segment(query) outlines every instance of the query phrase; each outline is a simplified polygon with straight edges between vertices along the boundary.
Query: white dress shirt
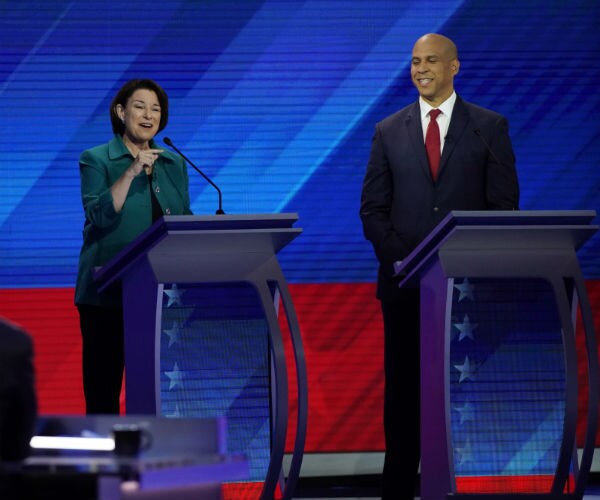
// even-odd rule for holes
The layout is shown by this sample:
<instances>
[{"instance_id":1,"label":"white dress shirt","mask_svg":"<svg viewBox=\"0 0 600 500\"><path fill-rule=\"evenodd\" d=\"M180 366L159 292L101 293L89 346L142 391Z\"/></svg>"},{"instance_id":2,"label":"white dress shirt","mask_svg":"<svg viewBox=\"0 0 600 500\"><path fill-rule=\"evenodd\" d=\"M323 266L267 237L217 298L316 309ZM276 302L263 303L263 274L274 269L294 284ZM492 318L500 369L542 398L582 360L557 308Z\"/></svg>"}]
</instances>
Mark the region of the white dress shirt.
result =
<instances>
[{"instance_id":1,"label":"white dress shirt","mask_svg":"<svg viewBox=\"0 0 600 500\"><path fill-rule=\"evenodd\" d=\"M440 132L440 140L441 152L443 148L448 129L453 108L456 101L456 94L454 91L452 95L437 108L442 112L437 118L437 121ZM434 108L421 97L419 99L421 116L421 120L423 131L423 136L424 142L430 119L429 112Z\"/></svg>"}]
</instances>

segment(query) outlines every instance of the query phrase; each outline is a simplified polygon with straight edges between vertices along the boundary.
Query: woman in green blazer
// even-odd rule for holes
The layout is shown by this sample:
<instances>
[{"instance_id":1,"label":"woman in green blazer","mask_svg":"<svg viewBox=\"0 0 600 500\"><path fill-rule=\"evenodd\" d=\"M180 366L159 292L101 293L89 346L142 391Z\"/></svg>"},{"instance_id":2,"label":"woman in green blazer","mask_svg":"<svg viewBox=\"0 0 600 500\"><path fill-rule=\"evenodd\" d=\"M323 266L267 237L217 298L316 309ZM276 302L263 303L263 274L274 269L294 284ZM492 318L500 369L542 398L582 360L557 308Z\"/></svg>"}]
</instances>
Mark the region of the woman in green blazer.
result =
<instances>
[{"instance_id":1,"label":"woman in green blazer","mask_svg":"<svg viewBox=\"0 0 600 500\"><path fill-rule=\"evenodd\" d=\"M110 142L84 151L79 158L81 189L85 220L75 295L75 303L79 312L83 346L83 383L87 414L118 414L124 363L123 332L123 313L120 290L118 286L100 293L91 275L95 268L106 263L161 216L191 214L187 168L183 158L158 147L154 140L155 135L166 127L168 119L168 97L164 90L153 80L131 80L120 89L110 105L110 116L114 137Z\"/></svg>"}]
</instances>

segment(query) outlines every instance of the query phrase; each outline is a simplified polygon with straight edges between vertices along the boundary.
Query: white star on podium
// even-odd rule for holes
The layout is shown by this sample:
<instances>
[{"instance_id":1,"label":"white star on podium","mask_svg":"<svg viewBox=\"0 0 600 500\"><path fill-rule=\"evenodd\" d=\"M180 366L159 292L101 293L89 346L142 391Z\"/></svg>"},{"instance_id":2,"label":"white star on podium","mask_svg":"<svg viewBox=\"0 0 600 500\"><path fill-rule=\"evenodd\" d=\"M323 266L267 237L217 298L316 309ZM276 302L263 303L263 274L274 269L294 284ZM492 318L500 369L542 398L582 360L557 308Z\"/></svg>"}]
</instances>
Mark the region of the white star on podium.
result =
<instances>
[{"instance_id":1,"label":"white star on podium","mask_svg":"<svg viewBox=\"0 0 600 500\"><path fill-rule=\"evenodd\" d=\"M463 364L461 365L453 365L460 373L459 383L460 383L467 379L475 380L474 371L475 373L475 365L472 365L467 355Z\"/></svg>"},{"instance_id":2,"label":"white star on podium","mask_svg":"<svg viewBox=\"0 0 600 500\"><path fill-rule=\"evenodd\" d=\"M179 405L180 404L176 403L174 412L169 414L165 414L165 417L170 418L180 418L182 415L179 408Z\"/></svg>"},{"instance_id":3,"label":"white star on podium","mask_svg":"<svg viewBox=\"0 0 600 500\"><path fill-rule=\"evenodd\" d=\"M466 401L462 406L455 406L454 408L460 415L460 422L461 424L467 421L475 421L474 411L473 406L470 402Z\"/></svg>"},{"instance_id":4,"label":"white star on podium","mask_svg":"<svg viewBox=\"0 0 600 500\"><path fill-rule=\"evenodd\" d=\"M458 300L460 303L463 299L467 298L474 302L474 286L469 281L466 277L461 284L454 284L454 288L458 289L460 293Z\"/></svg>"},{"instance_id":5,"label":"white star on podium","mask_svg":"<svg viewBox=\"0 0 600 500\"><path fill-rule=\"evenodd\" d=\"M177 384L181 385L183 380L183 376L178 366L177 361L174 366L172 371L165 371L166 376L168 377L170 381L169 386L169 390L173 389Z\"/></svg>"},{"instance_id":6,"label":"white star on podium","mask_svg":"<svg viewBox=\"0 0 600 500\"><path fill-rule=\"evenodd\" d=\"M471 444L468 439L464 447L460 448L456 447L455 450L459 458L458 460L459 466L466 462L473 460L472 448Z\"/></svg>"},{"instance_id":7,"label":"white star on podium","mask_svg":"<svg viewBox=\"0 0 600 500\"><path fill-rule=\"evenodd\" d=\"M165 334L169 337L169 342L168 347L170 347L174 344L178 342L179 342L180 333L181 331L178 325L174 320L172 323L172 327L169 329L164 329L163 332Z\"/></svg>"},{"instance_id":8,"label":"white star on podium","mask_svg":"<svg viewBox=\"0 0 600 500\"><path fill-rule=\"evenodd\" d=\"M162 291L167 295L168 299L167 307L170 307L174 304L182 306L181 293L178 289L176 284L172 284L170 291L165 289Z\"/></svg>"},{"instance_id":9,"label":"white star on podium","mask_svg":"<svg viewBox=\"0 0 600 500\"><path fill-rule=\"evenodd\" d=\"M469 317L466 313L464 317L462 323L454 323L454 326L460 331L459 340L461 342L466 336L474 340L473 331L477 328L478 324L472 324Z\"/></svg>"}]
</instances>

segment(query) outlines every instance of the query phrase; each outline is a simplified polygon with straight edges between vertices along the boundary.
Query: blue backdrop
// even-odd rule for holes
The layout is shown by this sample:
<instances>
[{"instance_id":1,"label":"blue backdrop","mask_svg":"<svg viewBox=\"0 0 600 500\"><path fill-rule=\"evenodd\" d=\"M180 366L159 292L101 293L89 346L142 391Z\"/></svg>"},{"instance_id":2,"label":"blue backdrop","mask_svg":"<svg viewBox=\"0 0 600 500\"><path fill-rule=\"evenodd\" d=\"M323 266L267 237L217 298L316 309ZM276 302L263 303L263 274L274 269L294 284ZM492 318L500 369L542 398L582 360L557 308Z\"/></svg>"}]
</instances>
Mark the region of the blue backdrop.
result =
<instances>
[{"instance_id":1,"label":"blue backdrop","mask_svg":"<svg viewBox=\"0 0 600 500\"><path fill-rule=\"evenodd\" d=\"M600 209L600 154L600 37L599 32L600 4L597 0L496 2L478 1L190 1L34 1L0 2L0 175L5 189L0 211L0 288L74 286L83 219L79 189L78 157L82 150L111 139L108 104L123 82L134 77L151 77L163 85L171 98L170 124L158 140L167 135L222 188L226 213L298 212L305 233L281 253L281 264L290 282L328 283L374 281L376 264L371 249L363 239L358 213L360 190L375 122L416 99L409 75L410 52L415 39L432 30L450 36L458 45L462 68L455 83L463 98L504 113L509 119L522 191L521 209ZM217 209L216 192L191 170L193 212L208 215ZM600 237L596 237L579 253L586 278L600 278Z\"/></svg>"}]
</instances>

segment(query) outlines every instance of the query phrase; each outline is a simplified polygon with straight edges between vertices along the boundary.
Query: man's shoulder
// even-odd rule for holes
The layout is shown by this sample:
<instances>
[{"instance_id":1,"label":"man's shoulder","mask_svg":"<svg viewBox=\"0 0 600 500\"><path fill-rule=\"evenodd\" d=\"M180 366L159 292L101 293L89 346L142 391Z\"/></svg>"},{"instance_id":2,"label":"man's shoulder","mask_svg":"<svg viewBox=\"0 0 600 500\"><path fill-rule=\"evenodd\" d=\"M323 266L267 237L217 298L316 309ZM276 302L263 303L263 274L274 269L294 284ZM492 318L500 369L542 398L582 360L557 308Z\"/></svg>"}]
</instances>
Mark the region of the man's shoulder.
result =
<instances>
[{"instance_id":1,"label":"man's shoulder","mask_svg":"<svg viewBox=\"0 0 600 500\"><path fill-rule=\"evenodd\" d=\"M380 121L376 124L381 127L387 127L392 126L405 121L415 116L418 116L419 110L418 102L414 101L397 111L387 116Z\"/></svg>"},{"instance_id":2,"label":"man's shoulder","mask_svg":"<svg viewBox=\"0 0 600 500\"><path fill-rule=\"evenodd\" d=\"M2 347L0 350L3 353L12 353L25 351L29 351L32 346L32 340L30 336L23 328L7 319L0 317L0 343Z\"/></svg>"},{"instance_id":3,"label":"man's shoulder","mask_svg":"<svg viewBox=\"0 0 600 500\"><path fill-rule=\"evenodd\" d=\"M489 108L484 107L480 105L467 101L457 96L457 100L455 106L463 106L466 111L473 117L481 117L491 119L496 119L503 118L502 114Z\"/></svg>"}]
</instances>

